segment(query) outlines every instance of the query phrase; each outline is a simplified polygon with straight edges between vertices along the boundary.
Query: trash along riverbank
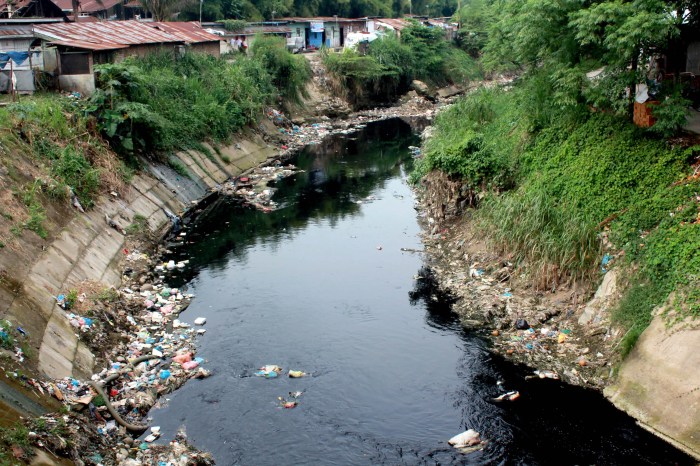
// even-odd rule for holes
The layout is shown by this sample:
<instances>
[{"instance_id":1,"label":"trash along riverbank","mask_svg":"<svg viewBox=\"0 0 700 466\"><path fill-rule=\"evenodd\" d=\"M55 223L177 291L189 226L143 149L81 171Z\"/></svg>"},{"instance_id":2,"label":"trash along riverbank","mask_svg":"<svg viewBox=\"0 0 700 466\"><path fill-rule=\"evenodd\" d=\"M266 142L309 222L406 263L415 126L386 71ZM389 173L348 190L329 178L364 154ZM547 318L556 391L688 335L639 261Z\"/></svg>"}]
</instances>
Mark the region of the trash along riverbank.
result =
<instances>
[{"instance_id":1,"label":"trash along riverbank","mask_svg":"<svg viewBox=\"0 0 700 466\"><path fill-rule=\"evenodd\" d=\"M27 387L39 397L51 397L62 406L59 411L41 416L7 431L12 435L11 455L18 461L30 461L35 448L46 451L55 458L68 458L77 464L153 464L186 465L213 464L212 456L189 445L184 430L168 445L151 444L160 436L159 428L149 424L148 413L151 408L165 402L164 397L192 379L202 379L212 374L206 368L206 355L197 354L197 339L206 334L206 321L185 312L195 296L168 286L169 272L185 270L189 263L160 260L168 251L167 246L186 239L188 218L165 210L173 225L170 233L159 245L139 234L133 235L127 242L121 263L122 283L118 289L106 289L98 282L83 282L75 289L55 296L56 305L64 309L66 318L77 334L93 351L102 370L87 380L72 378L48 381L26 377L21 370L23 352L20 343L3 367L9 378ZM348 134L362 128L369 122L398 116L415 117L429 120L436 111L435 105L415 96L405 99L400 107L381 109L368 115L356 114L344 120L295 125L278 111L269 111L268 116L279 130L279 156L221 185L217 194L235 196L263 211L274 209L273 190L267 184L296 173L295 167L283 164L302 147L319 142L333 134ZM8 322L2 339L18 343L22 338L21 331ZM193 216L200 210L198 205L188 209ZM285 404L297 404L292 396Z\"/></svg>"},{"instance_id":2,"label":"trash along riverbank","mask_svg":"<svg viewBox=\"0 0 700 466\"><path fill-rule=\"evenodd\" d=\"M166 446L154 443L161 435L161 428L149 418L151 409L168 405L168 396L191 379L205 379L211 375L206 355L198 351L198 339L207 338L207 318L187 312L196 295L168 286L173 276L188 271L189 260L162 259L172 256L170 249L189 240L189 225L203 206L192 206L185 216L166 211L173 224L169 235L157 244L135 234L122 252L122 286L107 291L97 283L85 282L73 293L56 296L56 305L62 307L71 325L99 358L97 367L104 367L87 381L70 378L52 381L28 379L23 381L43 396L50 396L63 405L60 411L30 421L13 451L17 459L28 460L33 447L38 447L57 457L69 457L77 464L115 464L202 465L215 463L212 455L191 446L183 429ZM419 210L424 226L425 257L442 288L461 298L453 306L467 327L484 329L484 335L495 340L492 350L516 362L524 362L533 368L532 378L558 378L574 384L597 386L597 376L610 370L597 348L582 338L581 330L560 318L571 317L565 309L549 315L551 308L513 286L512 269L503 259L488 253L484 243L466 235L459 222L441 217L436 209L444 193L428 188L420 196ZM445 101L435 104L417 96L407 96L400 106L354 114L346 120L323 120L317 123L296 125L277 110L266 113L277 129L278 156L219 186L212 196L229 196L266 214L277 209L274 184L301 171L288 162L302 147L317 144L332 135L354 133L373 121L397 117L430 121ZM469 453L485 446L477 433L469 430L449 442ZM284 372L277 366L262 366L255 375L265 378L302 375L298 371ZM288 396L279 396L277 405L284 410L298 407L303 391L290 391ZM516 402L521 393L498 386L493 392L497 402ZM22 380L21 370L10 370L11 377ZM447 186L449 180L433 180ZM420 149L413 148L414 155L420 155ZM583 354L586 363L578 362ZM421 252L407 249L405 253Z\"/></svg>"}]
</instances>

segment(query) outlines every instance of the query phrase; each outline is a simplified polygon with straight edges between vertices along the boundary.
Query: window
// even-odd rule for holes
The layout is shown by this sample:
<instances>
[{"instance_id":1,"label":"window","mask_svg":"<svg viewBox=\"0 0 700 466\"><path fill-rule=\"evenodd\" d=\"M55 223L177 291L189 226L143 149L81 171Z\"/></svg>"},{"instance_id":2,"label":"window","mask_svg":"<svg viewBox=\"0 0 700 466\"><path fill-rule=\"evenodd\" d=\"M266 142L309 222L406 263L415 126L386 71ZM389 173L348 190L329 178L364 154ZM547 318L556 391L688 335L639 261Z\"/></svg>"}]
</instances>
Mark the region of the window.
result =
<instances>
[{"instance_id":1,"label":"window","mask_svg":"<svg viewBox=\"0 0 700 466\"><path fill-rule=\"evenodd\" d=\"M87 52L75 52L71 53L63 53L60 55L61 67L61 73L64 75L75 75L90 74L90 54Z\"/></svg>"}]
</instances>

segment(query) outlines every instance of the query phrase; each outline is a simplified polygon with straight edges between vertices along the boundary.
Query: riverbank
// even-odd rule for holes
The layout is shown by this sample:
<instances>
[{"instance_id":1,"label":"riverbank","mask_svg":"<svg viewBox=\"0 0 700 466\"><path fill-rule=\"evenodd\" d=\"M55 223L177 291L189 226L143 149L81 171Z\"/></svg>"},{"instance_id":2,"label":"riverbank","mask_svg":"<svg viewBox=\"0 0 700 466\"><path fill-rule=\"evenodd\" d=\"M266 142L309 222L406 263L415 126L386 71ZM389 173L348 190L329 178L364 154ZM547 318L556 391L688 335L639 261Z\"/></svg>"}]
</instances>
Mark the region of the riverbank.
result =
<instances>
[{"instance_id":1,"label":"riverbank","mask_svg":"<svg viewBox=\"0 0 700 466\"><path fill-rule=\"evenodd\" d=\"M582 308L586 306L593 292L584 285L560 287L550 291L538 291L533 289L530 282L516 270L511 257L497 253L482 234L474 230L470 213L456 204L461 185L442 174L434 173L428 176L418 194L425 227L423 239L429 263L442 287L456 299L453 308L467 328L478 329L493 342L493 351L515 362L522 363L541 373L554 374L565 382L601 390L610 383L614 366L618 360L613 352L614 344L621 335L608 332L601 322L581 326L578 321ZM609 271L597 299L601 301L615 299L615 271Z\"/></svg>"},{"instance_id":2,"label":"riverbank","mask_svg":"<svg viewBox=\"0 0 700 466\"><path fill-rule=\"evenodd\" d=\"M441 284L457 298L455 309L467 327L479 329L493 341L493 351L511 360L527 364L544 377L557 377L569 383L601 390L619 408L634 416L642 425L698 458L698 416L681 416L677 413L697 412L698 405L690 400L700 380L686 370L698 362L697 344L700 328L697 319L695 296L690 290L697 256L697 180L697 154L692 150L693 136L666 141L653 138L621 120L596 113L582 113L578 124L556 122L537 133L521 125L528 117L517 104L521 91L516 87L497 92L479 91L436 118L432 139L424 147L425 157L415 173L422 176L420 190L427 231L425 244Z\"/></svg>"},{"instance_id":3,"label":"riverbank","mask_svg":"<svg viewBox=\"0 0 700 466\"><path fill-rule=\"evenodd\" d=\"M95 239L85 238L85 247L74 245L69 255L90 260L90 268L84 267L84 279L76 276L70 284L62 277L52 288L66 309L60 309L55 298L45 304L61 330L56 332L55 340L63 342L66 335L71 335L89 358L90 363L81 363L83 373L92 375L92 367L103 368L91 381L96 384L117 374L127 374L124 378L104 387L114 409L121 413L125 424L142 426L141 419L163 394L169 393L190 378L206 376L206 371L184 369L170 359L185 354L199 365L193 327L173 325L179 314L187 308L191 297L169 290L167 283L168 265L159 263L159 257L167 251L166 244L185 240L187 217L174 214L180 210L174 197L164 207L154 200L163 197L152 182L145 189L140 181L136 194L150 199L147 211L142 202L127 193L125 200L116 199L116 204L129 203L133 210L119 215L109 212L105 226L94 233L111 239L107 250ZM57 454L88 462L101 458L106 463L130 460L139 462L158 458L167 459L173 450L152 449L129 441L130 437L118 422L102 422L109 410L101 393L78 378L61 376L48 383L32 375L23 384L61 402L67 412L61 416L48 415L32 425L31 436L24 445L29 449L18 455L26 458L31 445L42 445ZM414 96L405 100L399 108L385 108L381 113L369 115L357 114L340 121L321 118L318 123L296 126L272 110L261 127L267 140L269 153L254 165L273 167L305 145L318 143L329 135L355 131L370 121L401 115L406 118L428 120L435 113L432 105L423 105L422 98ZM206 184L222 191L226 184L213 185L226 171L204 158L190 153L177 155L186 162L194 180L206 177ZM231 164L239 166L238 150L246 157L258 143L238 140L225 153L233 152ZM181 229L161 246L151 241L163 235L157 232L164 223L178 222ZM163 167L154 165L152 171L175 188L189 180L177 180ZM32 267L37 277L48 269L56 273L54 260L45 257ZM167 357L162 363L149 362L131 365L133 359L152 352ZM187 197L184 209L195 216L200 207ZM68 241L76 230L68 223L63 241ZM65 248L54 244L50 249L63 258ZM250 168L238 172L237 177L249 176L257 169ZM95 223L105 209L98 201ZM100 249L98 262L93 256L91 244ZM197 187L184 192L191 195L201 194L202 190ZM17 378L23 365L15 360ZM92 281L107 276L112 277L104 283ZM194 453L190 461L205 460ZM75 275L68 266L63 275ZM53 360L60 354L71 355L62 350L52 356ZM172 264L178 270L187 264ZM29 335L38 333L31 325ZM66 442L74 436L83 440Z\"/></svg>"}]
</instances>

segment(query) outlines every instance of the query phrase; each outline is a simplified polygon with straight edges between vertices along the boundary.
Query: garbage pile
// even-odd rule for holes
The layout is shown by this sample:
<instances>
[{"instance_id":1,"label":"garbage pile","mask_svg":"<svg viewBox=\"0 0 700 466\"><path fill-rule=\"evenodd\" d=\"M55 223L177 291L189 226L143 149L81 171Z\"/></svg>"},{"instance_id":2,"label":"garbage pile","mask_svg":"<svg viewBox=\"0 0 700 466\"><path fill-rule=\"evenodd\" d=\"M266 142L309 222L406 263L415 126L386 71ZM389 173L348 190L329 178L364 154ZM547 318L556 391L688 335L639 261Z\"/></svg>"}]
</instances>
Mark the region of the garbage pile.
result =
<instances>
[{"instance_id":1,"label":"garbage pile","mask_svg":"<svg viewBox=\"0 0 700 466\"><path fill-rule=\"evenodd\" d=\"M304 391L289 391L287 397L280 396L278 399L280 407L286 409L292 409L298 406L299 402L298 399L303 395ZM279 365L266 365L259 368L254 374L257 377L261 377L267 379L275 379L284 371ZM310 375L303 371L290 369L288 372L288 377L296 379Z\"/></svg>"},{"instance_id":2,"label":"garbage pile","mask_svg":"<svg viewBox=\"0 0 700 466\"><path fill-rule=\"evenodd\" d=\"M470 202L470 191L459 183L450 183L438 178L428 177L419 198L423 230L422 241L431 260L431 268L442 288L456 298L453 308L465 326L483 329L494 338L493 351L542 371L554 371L567 382L579 385L605 386L612 367L606 354L610 351L607 342L615 337L613 329L600 324L581 326L576 317L576 308L585 304L585 297L579 297L576 289L560 285L560 289L534 290L528 280L508 258L495 253L459 214Z\"/></svg>"},{"instance_id":3,"label":"garbage pile","mask_svg":"<svg viewBox=\"0 0 700 466\"><path fill-rule=\"evenodd\" d=\"M0 321L0 351L9 353L10 358L14 358L18 362L24 362L25 355L22 346L27 339L27 334L23 328L19 326L15 327L10 320Z\"/></svg>"},{"instance_id":4,"label":"garbage pile","mask_svg":"<svg viewBox=\"0 0 700 466\"><path fill-rule=\"evenodd\" d=\"M282 166L278 161L274 164L269 166L259 167L244 176L240 176L227 182L220 187L220 192L226 195L235 196L240 198L247 204L251 205L257 209L264 212L271 212L279 206L271 199L276 189L269 184L280 180L301 171L291 164ZM173 265L179 267L179 263Z\"/></svg>"},{"instance_id":5,"label":"garbage pile","mask_svg":"<svg viewBox=\"0 0 700 466\"><path fill-rule=\"evenodd\" d=\"M73 457L89 464L113 463L111 456L115 454L119 464L212 464L211 458L193 449L180 439L165 445L154 445L160 434L159 427L151 427L148 435L140 442L133 439L149 429L147 419L148 413L162 395L172 392L190 379L208 377L211 373L203 367L206 361L196 355L195 338L205 332L206 317L197 317L190 325L180 316L195 296L167 285L165 281L167 272L186 267L189 261L157 261L140 252L123 250L128 266L125 271L126 284L120 290L110 289L111 309L98 309L97 302L91 297L96 291L79 294L73 289L69 294L56 296L56 304L63 308L70 324L82 332L116 335L117 343L102 347L98 355L106 360L105 367L85 382L71 377L50 381L41 381L24 377L24 382L43 395L52 396L66 407L70 415L60 422L69 423L74 434L91 439L89 444L95 444L94 448L73 452ZM37 440L46 443L53 438L48 434L37 434ZM85 313L103 317L85 317Z\"/></svg>"}]
</instances>

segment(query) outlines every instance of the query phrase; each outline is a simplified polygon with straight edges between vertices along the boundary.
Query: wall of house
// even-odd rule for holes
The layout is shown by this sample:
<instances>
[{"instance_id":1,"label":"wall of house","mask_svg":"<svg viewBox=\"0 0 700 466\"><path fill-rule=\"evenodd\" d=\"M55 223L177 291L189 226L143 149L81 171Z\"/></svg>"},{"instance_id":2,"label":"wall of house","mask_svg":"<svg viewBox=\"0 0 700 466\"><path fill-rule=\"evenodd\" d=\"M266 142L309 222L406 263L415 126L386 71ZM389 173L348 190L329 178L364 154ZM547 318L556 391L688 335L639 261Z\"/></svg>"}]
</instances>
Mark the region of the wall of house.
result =
<instances>
[{"instance_id":1,"label":"wall of house","mask_svg":"<svg viewBox=\"0 0 700 466\"><path fill-rule=\"evenodd\" d=\"M0 39L0 51L4 52L11 51L28 51L31 45L32 39Z\"/></svg>"},{"instance_id":2,"label":"wall of house","mask_svg":"<svg viewBox=\"0 0 700 466\"><path fill-rule=\"evenodd\" d=\"M309 23L290 23L291 33L291 38L290 42L301 41L302 45L304 48L307 46L306 41L306 34L305 30L310 27Z\"/></svg>"},{"instance_id":3,"label":"wall of house","mask_svg":"<svg viewBox=\"0 0 700 466\"><path fill-rule=\"evenodd\" d=\"M78 92L84 96L91 96L95 91L95 80L93 74L84 74L80 75L61 75L58 77L59 87L61 91L72 92Z\"/></svg>"},{"instance_id":4,"label":"wall of house","mask_svg":"<svg viewBox=\"0 0 700 466\"><path fill-rule=\"evenodd\" d=\"M203 53L217 57L219 57L221 53L221 41L213 41L209 42L194 44L191 45L191 50L198 53Z\"/></svg>"},{"instance_id":5,"label":"wall of house","mask_svg":"<svg viewBox=\"0 0 700 466\"><path fill-rule=\"evenodd\" d=\"M324 26L326 34L326 43L325 45L330 47L335 48L341 47L340 38L340 24L336 22L325 22Z\"/></svg>"},{"instance_id":6,"label":"wall of house","mask_svg":"<svg viewBox=\"0 0 700 466\"><path fill-rule=\"evenodd\" d=\"M122 61L128 57L144 57L150 54L156 53L164 51L167 52L172 52L182 45L167 43L169 44L148 44L134 45L127 48L115 51L114 59L115 63Z\"/></svg>"}]
</instances>

